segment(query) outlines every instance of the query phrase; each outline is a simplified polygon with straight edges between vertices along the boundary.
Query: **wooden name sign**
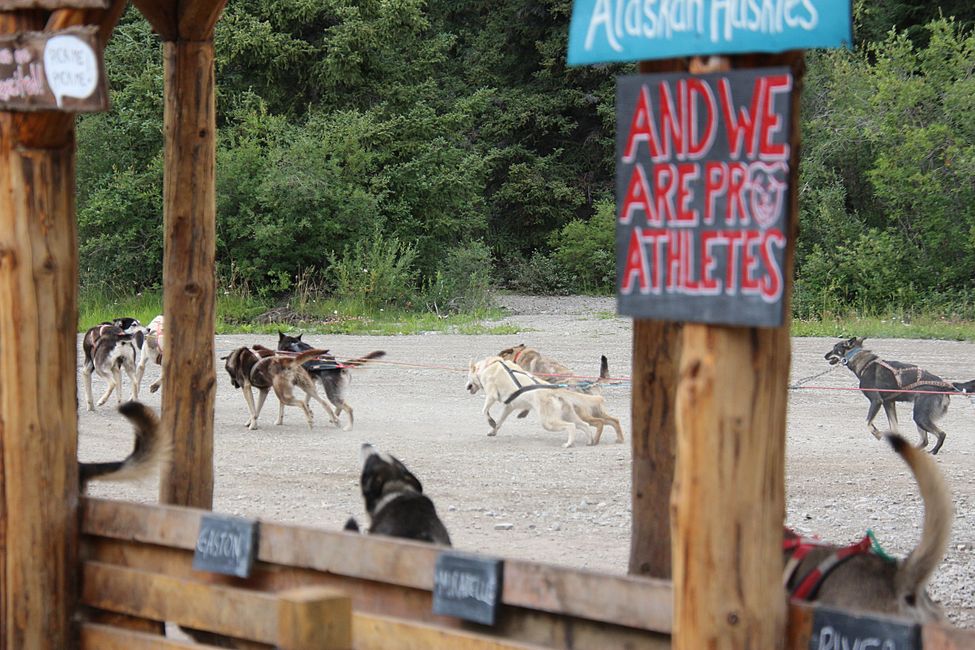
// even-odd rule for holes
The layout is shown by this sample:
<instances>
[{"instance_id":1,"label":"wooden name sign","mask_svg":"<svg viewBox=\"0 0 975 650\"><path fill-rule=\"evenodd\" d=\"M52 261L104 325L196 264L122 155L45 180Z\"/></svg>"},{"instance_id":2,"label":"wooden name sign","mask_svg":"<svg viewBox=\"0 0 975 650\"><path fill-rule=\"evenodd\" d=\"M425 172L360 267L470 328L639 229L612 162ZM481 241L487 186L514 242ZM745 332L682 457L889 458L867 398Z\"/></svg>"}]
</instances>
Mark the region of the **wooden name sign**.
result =
<instances>
[{"instance_id":1,"label":"wooden name sign","mask_svg":"<svg viewBox=\"0 0 975 650\"><path fill-rule=\"evenodd\" d=\"M503 565L503 560L465 555L446 551L438 556L435 567L433 602L433 613L441 615L452 616L474 622L490 625L494 625L501 592Z\"/></svg>"},{"instance_id":2,"label":"wooden name sign","mask_svg":"<svg viewBox=\"0 0 975 650\"><path fill-rule=\"evenodd\" d=\"M789 138L793 105L793 78L788 68L757 68L694 76L679 73L624 76L617 81L616 201L617 296L619 313L639 318L745 326L779 326L783 321L786 235L789 231L791 144Z\"/></svg>"},{"instance_id":3,"label":"wooden name sign","mask_svg":"<svg viewBox=\"0 0 975 650\"><path fill-rule=\"evenodd\" d=\"M906 621L877 616L859 615L823 607L817 607L814 614L812 635L808 646L809 650L921 650L920 626Z\"/></svg>"},{"instance_id":4,"label":"wooden name sign","mask_svg":"<svg viewBox=\"0 0 975 650\"><path fill-rule=\"evenodd\" d=\"M242 577L248 577L253 566L257 551L258 521L211 514L202 516L192 569Z\"/></svg>"},{"instance_id":5,"label":"wooden name sign","mask_svg":"<svg viewBox=\"0 0 975 650\"><path fill-rule=\"evenodd\" d=\"M569 34L568 65L670 58L696 55L771 52L811 48L850 47L852 43L851 0L688 0L574 0Z\"/></svg>"},{"instance_id":6,"label":"wooden name sign","mask_svg":"<svg viewBox=\"0 0 975 650\"><path fill-rule=\"evenodd\" d=\"M67 112L91 112L108 110L108 99L101 48L97 35L97 27L78 27L55 32L24 32L8 36L0 36L0 110L21 111L55 110Z\"/></svg>"}]
</instances>

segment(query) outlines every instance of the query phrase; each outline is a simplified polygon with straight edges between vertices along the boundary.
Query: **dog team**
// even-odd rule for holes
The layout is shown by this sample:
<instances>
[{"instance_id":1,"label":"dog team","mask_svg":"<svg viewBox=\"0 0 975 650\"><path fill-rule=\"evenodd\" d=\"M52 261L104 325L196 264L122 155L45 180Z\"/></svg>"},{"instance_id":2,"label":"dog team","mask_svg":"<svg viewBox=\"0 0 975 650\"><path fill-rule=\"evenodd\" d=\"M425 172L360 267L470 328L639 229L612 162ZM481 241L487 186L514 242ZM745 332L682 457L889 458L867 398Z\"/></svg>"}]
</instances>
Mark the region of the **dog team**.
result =
<instances>
[{"instance_id":1,"label":"dog team","mask_svg":"<svg viewBox=\"0 0 975 650\"><path fill-rule=\"evenodd\" d=\"M802 538L786 528L783 535L783 585L792 597L862 611L899 615L918 622L941 621L942 613L925 588L947 549L953 512L950 493L932 456L939 452L947 435L935 423L945 415L951 395L975 393L975 381L949 382L912 364L884 360L863 347L864 338L852 338L836 344L824 357L830 365L845 364L860 381L859 389L870 402L867 417L868 430L877 438L883 437L873 422L882 405L892 430L897 432L896 402L913 402L913 417L921 440L915 448L895 433L886 436L896 453L902 457L918 484L925 510L921 539L905 560L895 560L876 550L870 537L844 548ZM535 410L544 429L567 434L565 448L573 445L578 432L591 444L598 444L605 425L614 427L617 443L624 441L620 420L607 413L600 387L609 380L608 361L604 355L596 380L571 383L576 377L568 367L522 344L469 364L466 388L471 395L484 391L484 413L493 437L512 412L520 418ZM233 386L243 391L250 416L245 426L253 430L268 392L273 389L280 403L278 425L282 422L284 405L299 406L312 426L311 400L319 401L335 426L343 412L349 416L346 430L353 428L353 410L345 397L353 369L384 356L383 350L344 361L280 331L277 351L258 345L237 348L223 358ZM418 479L401 461L367 443L362 445L360 487L370 525L365 532L451 546L450 535ZM121 392L121 369L132 379L132 399L136 399L148 357L160 365L163 336L161 315L145 329L134 319L123 318L91 328L84 337L84 376L88 409L93 410L90 375L94 369L110 384L98 403L103 405L114 391ZM157 422L150 409L131 401L119 409L136 425L136 450L122 462L80 464L81 479L136 477L165 458L167 449L156 436ZM922 451L928 446L928 432L939 438L928 455ZM359 532L359 522L349 518L344 529ZM489 412L495 404L504 405L497 420ZM327 398L317 395L316 382L321 384ZM294 398L294 387L304 392L304 399ZM136 348L141 352L137 367L134 361ZM149 390L158 390L159 379ZM255 405L253 388L259 391Z\"/></svg>"}]
</instances>

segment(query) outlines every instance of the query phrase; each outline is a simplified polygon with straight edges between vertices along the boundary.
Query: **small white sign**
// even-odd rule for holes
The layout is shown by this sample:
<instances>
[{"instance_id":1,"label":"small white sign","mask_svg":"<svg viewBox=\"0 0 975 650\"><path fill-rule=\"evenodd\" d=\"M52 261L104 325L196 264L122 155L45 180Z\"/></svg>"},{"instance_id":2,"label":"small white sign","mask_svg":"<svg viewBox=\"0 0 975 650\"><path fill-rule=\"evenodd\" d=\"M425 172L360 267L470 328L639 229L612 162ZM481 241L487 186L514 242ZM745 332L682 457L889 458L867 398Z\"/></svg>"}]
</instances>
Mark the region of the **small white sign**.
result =
<instances>
[{"instance_id":1,"label":"small white sign","mask_svg":"<svg viewBox=\"0 0 975 650\"><path fill-rule=\"evenodd\" d=\"M62 107L62 97L72 97L80 99L88 98L97 88L99 75L98 60L92 47L77 37L69 35L61 35L48 40L44 52L44 68L48 85L55 97L58 107Z\"/></svg>"}]
</instances>

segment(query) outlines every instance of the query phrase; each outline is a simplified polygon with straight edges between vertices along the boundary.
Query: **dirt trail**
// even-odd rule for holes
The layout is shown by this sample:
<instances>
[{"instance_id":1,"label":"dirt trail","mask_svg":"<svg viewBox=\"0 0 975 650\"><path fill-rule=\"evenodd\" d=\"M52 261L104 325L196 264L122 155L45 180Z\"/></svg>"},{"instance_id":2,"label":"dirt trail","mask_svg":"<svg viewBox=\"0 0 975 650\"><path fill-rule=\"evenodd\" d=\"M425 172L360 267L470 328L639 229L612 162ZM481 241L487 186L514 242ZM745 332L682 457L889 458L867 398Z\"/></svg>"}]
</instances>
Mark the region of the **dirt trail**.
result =
<instances>
[{"instance_id":1,"label":"dirt trail","mask_svg":"<svg viewBox=\"0 0 975 650\"><path fill-rule=\"evenodd\" d=\"M481 413L482 399L464 392L468 362L522 341L562 361L581 375L597 375L600 354L608 355L612 376L628 376L630 368L632 322L615 316L613 299L504 297L512 313L506 320L523 328L519 335L305 336L312 343L349 357L380 348L388 353L385 361L356 372L349 398L357 413L354 431L336 430L318 410L314 430L309 430L299 410L287 408L284 426L276 427L277 401L270 397L256 432L243 428L248 416L242 395L231 387L220 361L215 419L215 509L232 514L338 529L349 515L365 518L357 490L359 445L366 440L399 457L418 475L436 504L458 549L621 573L627 570L630 528L630 390L626 385L605 390L608 409L622 419L628 444L616 445L610 432L598 447L562 448L562 435L543 432L535 417L508 420L496 438L486 438L487 426ZM790 393L787 450L787 523L798 531L841 543L852 542L872 527L888 552L902 557L913 548L919 535L922 515L916 486L900 459L868 433L864 424L867 402L858 392L814 387L853 388L854 376L842 368ZM956 397L942 425L949 437L937 459L954 492L956 515L949 552L930 588L956 624L975 628L975 408ZM877 339L867 344L885 358L913 361L950 380L975 378L975 344L954 342ZM114 409L105 406L92 413L80 411L80 455L83 460L114 459L129 443L128 427ZM823 356L833 339L793 339L793 382L826 369ZM157 497L155 482L137 486L94 484L89 493L149 502ZM275 345L275 336L217 336L218 357L242 344ZM902 433L915 439L908 406L900 406ZM158 376L158 367L149 367L144 387ZM159 394L143 398L157 409ZM95 392L105 388L96 376Z\"/></svg>"}]
</instances>

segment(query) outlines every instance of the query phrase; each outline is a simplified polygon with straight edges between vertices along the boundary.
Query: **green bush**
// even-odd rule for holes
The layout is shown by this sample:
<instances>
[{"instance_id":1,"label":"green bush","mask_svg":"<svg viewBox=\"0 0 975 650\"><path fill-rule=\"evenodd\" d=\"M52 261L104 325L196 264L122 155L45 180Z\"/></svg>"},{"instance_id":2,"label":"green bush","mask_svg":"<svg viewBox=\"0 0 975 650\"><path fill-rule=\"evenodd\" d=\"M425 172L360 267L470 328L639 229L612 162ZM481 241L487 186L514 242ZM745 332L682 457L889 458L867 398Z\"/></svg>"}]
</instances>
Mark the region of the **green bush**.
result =
<instances>
[{"instance_id":1,"label":"green bush","mask_svg":"<svg viewBox=\"0 0 975 650\"><path fill-rule=\"evenodd\" d=\"M575 278L564 269L554 260L540 251L535 251L528 260L516 255L510 255L506 262L506 277L505 286L515 291L528 294L551 295L569 295L573 293L575 288Z\"/></svg>"},{"instance_id":2,"label":"green bush","mask_svg":"<svg viewBox=\"0 0 975 650\"><path fill-rule=\"evenodd\" d=\"M611 292L615 285L615 205L611 200L597 202L595 215L587 221L575 220L568 223L550 239L553 247L552 260L568 274L574 277L576 289L586 292Z\"/></svg>"},{"instance_id":3,"label":"green bush","mask_svg":"<svg viewBox=\"0 0 975 650\"><path fill-rule=\"evenodd\" d=\"M417 256L416 249L412 244L404 244L394 237L385 237L378 228L372 235L346 247L341 255L329 254L330 269L329 274L337 299L357 301L370 308L379 308L392 305L405 306L412 302L415 294L418 274L414 264Z\"/></svg>"},{"instance_id":4,"label":"green bush","mask_svg":"<svg viewBox=\"0 0 975 650\"><path fill-rule=\"evenodd\" d=\"M425 297L428 308L438 314L476 311L491 306L492 267L491 250L482 242L476 241L466 245L453 247L448 252L433 278L427 283Z\"/></svg>"}]
</instances>

